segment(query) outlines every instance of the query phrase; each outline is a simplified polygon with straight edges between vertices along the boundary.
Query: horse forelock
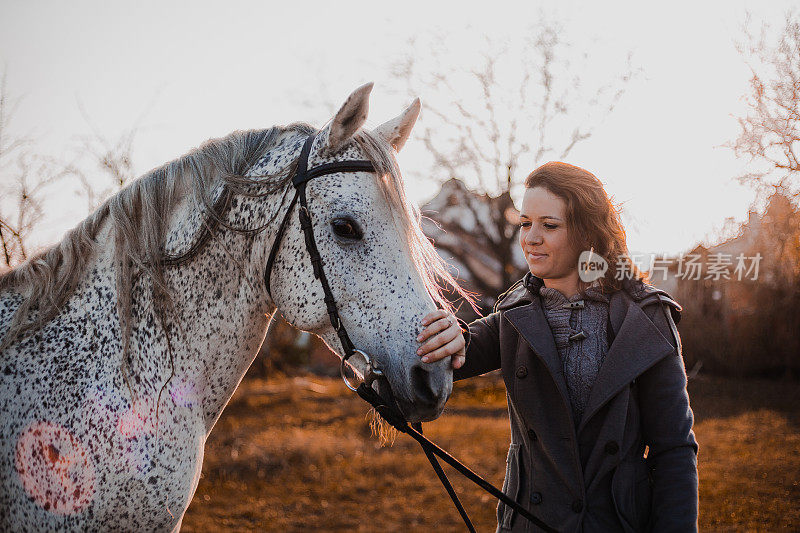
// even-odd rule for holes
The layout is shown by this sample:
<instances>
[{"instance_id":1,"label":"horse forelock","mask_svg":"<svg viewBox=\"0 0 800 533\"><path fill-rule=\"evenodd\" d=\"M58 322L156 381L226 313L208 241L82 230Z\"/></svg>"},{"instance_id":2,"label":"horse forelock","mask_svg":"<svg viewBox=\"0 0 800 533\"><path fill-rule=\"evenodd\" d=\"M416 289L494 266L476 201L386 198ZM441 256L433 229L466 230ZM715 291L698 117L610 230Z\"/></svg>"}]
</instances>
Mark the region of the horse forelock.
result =
<instances>
[{"instance_id":1,"label":"horse forelock","mask_svg":"<svg viewBox=\"0 0 800 533\"><path fill-rule=\"evenodd\" d=\"M379 186L387 202L399 221L412 262L416 266L424 284L431 297L444 309L452 310L452 304L445 296L445 292L456 293L477 311L474 295L462 288L450 272L447 264L439 255L431 242L421 229L420 220L421 216L419 210L408 201L401 173L395 157L395 152L388 142L379 135L367 130L361 130L354 135L355 141L375 167Z\"/></svg>"}]
</instances>

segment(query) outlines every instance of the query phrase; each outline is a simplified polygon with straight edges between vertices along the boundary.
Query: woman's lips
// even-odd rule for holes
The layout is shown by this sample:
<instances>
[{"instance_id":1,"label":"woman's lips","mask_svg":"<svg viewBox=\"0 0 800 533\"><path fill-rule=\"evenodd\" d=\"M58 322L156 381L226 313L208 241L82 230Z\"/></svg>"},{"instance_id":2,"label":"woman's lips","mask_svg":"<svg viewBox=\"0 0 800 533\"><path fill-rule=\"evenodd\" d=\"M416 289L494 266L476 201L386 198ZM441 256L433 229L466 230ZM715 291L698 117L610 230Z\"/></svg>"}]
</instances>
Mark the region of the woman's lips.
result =
<instances>
[{"instance_id":1,"label":"woman's lips","mask_svg":"<svg viewBox=\"0 0 800 533\"><path fill-rule=\"evenodd\" d=\"M527 254L528 258L535 261L535 260L539 260L544 258L547 257L547 254L538 253L534 252L528 252Z\"/></svg>"}]
</instances>

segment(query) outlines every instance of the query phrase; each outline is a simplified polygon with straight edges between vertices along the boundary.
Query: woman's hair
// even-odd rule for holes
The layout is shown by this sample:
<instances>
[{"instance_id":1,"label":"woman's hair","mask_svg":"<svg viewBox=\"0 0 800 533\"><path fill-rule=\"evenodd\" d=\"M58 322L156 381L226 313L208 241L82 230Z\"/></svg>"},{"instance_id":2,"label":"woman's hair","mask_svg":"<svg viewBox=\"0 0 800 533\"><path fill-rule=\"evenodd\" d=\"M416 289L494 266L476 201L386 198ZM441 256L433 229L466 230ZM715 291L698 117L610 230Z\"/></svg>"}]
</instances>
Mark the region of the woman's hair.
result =
<instances>
[{"instance_id":1,"label":"woman's hair","mask_svg":"<svg viewBox=\"0 0 800 533\"><path fill-rule=\"evenodd\" d=\"M626 234L620 219L620 208L613 204L599 179L585 169L562 162L548 162L535 169L525 180L526 189L542 187L566 202L566 222L569 238L581 251L593 249L593 253L603 257L608 263L608 269L603 277L599 278L600 287L603 292L608 293L621 289L626 284L648 281L647 274L641 271L634 263L629 254L626 242ZM579 280L579 288L582 293L590 284Z\"/></svg>"}]
</instances>

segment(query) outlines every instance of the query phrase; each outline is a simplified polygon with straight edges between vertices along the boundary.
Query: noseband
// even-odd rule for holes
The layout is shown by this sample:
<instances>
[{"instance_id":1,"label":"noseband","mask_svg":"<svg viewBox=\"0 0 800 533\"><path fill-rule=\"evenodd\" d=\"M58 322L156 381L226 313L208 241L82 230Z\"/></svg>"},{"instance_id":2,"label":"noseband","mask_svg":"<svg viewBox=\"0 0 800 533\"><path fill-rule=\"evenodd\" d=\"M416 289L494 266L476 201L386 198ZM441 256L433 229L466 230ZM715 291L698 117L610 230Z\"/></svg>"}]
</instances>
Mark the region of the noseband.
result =
<instances>
[{"instance_id":1,"label":"noseband","mask_svg":"<svg viewBox=\"0 0 800 533\"><path fill-rule=\"evenodd\" d=\"M348 381L344 372L345 361L358 352L366 361L365 380L369 381L382 374L365 352L356 349L341 321L335 299L330 288L323 266L323 262L315 241L310 213L307 202L306 185L312 179L331 174L345 172L376 172L373 162L366 160L351 160L326 163L308 169L310 152L316 136L312 135L307 138L300 153L296 171L292 179L295 190L294 196L279 227L268 257L264 276L265 288L272 299L270 282L272 272L279 248L288 225L295 206L299 200L299 221L304 234L306 248L309 254L315 278L321 282L324 294L324 300L331 325L339 337L343 350L341 372L346 385L352 390L357 390Z\"/></svg>"}]
</instances>

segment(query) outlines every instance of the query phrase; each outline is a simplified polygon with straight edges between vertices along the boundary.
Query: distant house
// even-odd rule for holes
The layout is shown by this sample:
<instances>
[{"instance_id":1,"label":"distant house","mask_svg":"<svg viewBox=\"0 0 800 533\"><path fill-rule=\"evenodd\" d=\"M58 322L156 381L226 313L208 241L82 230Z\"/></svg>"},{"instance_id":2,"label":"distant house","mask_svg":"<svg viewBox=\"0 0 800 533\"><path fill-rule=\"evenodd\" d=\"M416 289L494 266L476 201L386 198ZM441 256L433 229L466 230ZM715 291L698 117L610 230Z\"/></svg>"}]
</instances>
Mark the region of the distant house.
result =
<instances>
[{"instance_id":1,"label":"distant house","mask_svg":"<svg viewBox=\"0 0 800 533\"><path fill-rule=\"evenodd\" d=\"M460 180L453 178L443 184L438 194L421 207L423 217L422 228L427 237L432 239L438 252L443 259L453 266L455 275L470 290L479 294L483 310L490 310L499 295L512 283L521 277L528 268L517 243L517 223L518 213L508 192L495 197L470 191Z\"/></svg>"},{"instance_id":2,"label":"distant house","mask_svg":"<svg viewBox=\"0 0 800 533\"><path fill-rule=\"evenodd\" d=\"M797 244L786 241L796 237L795 229L800 215L788 197L780 193L774 193L769 199L763 215L750 210L747 222L743 223L734 237L710 246L698 245L689 252L668 259L658 266L658 272L651 272L653 283L670 293L696 302L708 299L731 311L747 313L753 311L748 304L746 287L750 281L765 284L780 283L779 278L791 273L786 272L786 254L797 248Z\"/></svg>"},{"instance_id":3,"label":"distant house","mask_svg":"<svg viewBox=\"0 0 800 533\"><path fill-rule=\"evenodd\" d=\"M688 252L664 260L651 271L652 282L667 291L684 306L681 332L690 348L686 354L688 365L700 360L710 363L712 369L741 373L748 369L770 372L800 364L780 357L779 350L770 348L775 342L788 348L789 339L778 343L777 339L797 337L787 311L794 308L798 289L800 249L799 235L800 213L787 196L776 192L770 197L763 213L751 212L735 236L710 246L698 245Z\"/></svg>"}]
</instances>

